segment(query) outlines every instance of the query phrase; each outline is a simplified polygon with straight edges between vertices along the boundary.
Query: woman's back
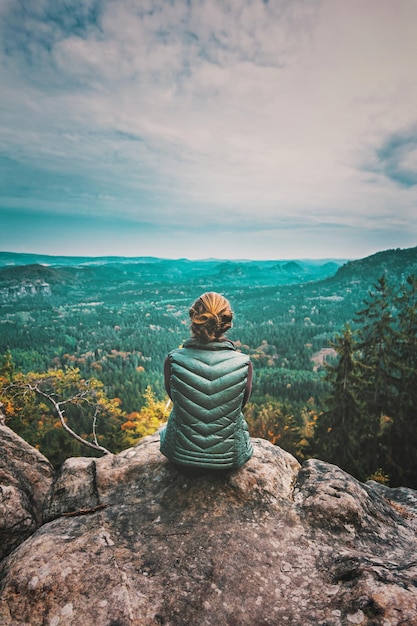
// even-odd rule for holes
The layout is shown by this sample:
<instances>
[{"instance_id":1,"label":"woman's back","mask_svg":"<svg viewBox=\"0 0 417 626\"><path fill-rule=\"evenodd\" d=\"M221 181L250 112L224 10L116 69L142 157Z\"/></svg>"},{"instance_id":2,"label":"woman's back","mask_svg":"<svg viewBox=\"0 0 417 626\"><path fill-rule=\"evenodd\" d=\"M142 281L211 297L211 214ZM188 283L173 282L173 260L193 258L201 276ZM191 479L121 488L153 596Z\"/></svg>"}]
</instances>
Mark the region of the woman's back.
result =
<instances>
[{"instance_id":1,"label":"woman's back","mask_svg":"<svg viewBox=\"0 0 417 626\"><path fill-rule=\"evenodd\" d=\"M240 467L251 458L253 451L246 423L242 413L242 408L249 396L251 384L252 368L249 357L237 351L233 343L224 337L224 332L231 327L233 314L226 299L219 294L211 292L200 297L190 309L191 326L193 337L186 342L182 348L172 351L167 357L165 367L165 385L174 405L166 428L161 434L161 451L178 466L204 468L211 470L226 470Z\"/></svg>"},{"instance_id":2,"label":"woman's back","mask_svg":"<svg viewBox=\"0 0 417 626\"><path fill-rule=\"evenodd\" d=\"M171 373L170 388L174 407L169 419L168 427L161 435L161 451L172 461L176 463L214 469L230 469L240 467L251 457L253 452L246 423L242 414L242 407L248 379L249 357L236 351L232 343L227 340L215 342L200 343L194 338L185 343L183 348L171 352L169 356Z\"/></svg>"}]
</instances>

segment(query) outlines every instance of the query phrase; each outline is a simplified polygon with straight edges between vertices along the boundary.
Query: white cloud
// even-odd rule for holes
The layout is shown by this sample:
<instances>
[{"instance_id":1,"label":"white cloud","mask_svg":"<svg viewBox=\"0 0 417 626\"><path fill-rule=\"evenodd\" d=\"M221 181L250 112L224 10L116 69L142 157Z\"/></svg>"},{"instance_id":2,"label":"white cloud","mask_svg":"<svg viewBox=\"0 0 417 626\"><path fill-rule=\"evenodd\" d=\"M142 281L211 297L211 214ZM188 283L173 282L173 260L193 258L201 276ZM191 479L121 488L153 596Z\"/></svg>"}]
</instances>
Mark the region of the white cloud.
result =
<instances>
[{"instance_id":1,"label":"white cloud","mask_svg":"<svg viewBox=\"0 0 417 626\"><path fill-rule=\"evenodd\" d=\"M97 199L92 206L82 200L74 211L120 212L135 218L189 225L211 223L270 226L286 221L337 224L372 229L373 224L407 226L417 199L417 187L401 188L375 167L371 176L368 165L377 163L377 150L391 134L415 127L417 115L417 85L415 69L417 54L417 4L412 0L293 0L265 2L254 0L184 2L113 0L101 4L103 12L95 24L91 17L93 2L83 12L88 28L71 30L71 17L45 25L46 0L28 18L34 34L26 45L26 56L4 55L1 63L3 122L1 130L5 152L18 160L88 179ZM27 55L35 57L33 73L28 72ZM101 201L98 195L116 197L115 203ZM50 41L50 52L42 46L42 36ZM403 166L414 167L410 152Z\"/></svg>"}]
</instances>

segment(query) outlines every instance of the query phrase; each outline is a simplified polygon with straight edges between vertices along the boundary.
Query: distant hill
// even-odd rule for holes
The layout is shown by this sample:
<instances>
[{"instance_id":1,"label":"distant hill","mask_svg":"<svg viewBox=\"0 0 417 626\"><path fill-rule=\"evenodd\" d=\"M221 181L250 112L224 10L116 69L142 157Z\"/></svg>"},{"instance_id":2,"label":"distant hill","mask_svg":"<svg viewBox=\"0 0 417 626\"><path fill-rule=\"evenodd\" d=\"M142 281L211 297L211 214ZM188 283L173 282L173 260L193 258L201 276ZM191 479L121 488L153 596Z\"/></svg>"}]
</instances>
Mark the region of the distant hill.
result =
<instances>
[{"instance_id":1,"label":"distant hill","mask_svg":"<svg viewBox=\"0 0 417 626\"><path fill-rule=\"evenodd\" d=\"M388 279L400 278L417 272L417 247L405 249L393 249L382 251L370 256L359 260L349 261L337 269L333 279L336 282L354 282L366 280L367 282L374 281L385 273Z\"/></svg>"},{"instance_id":2,"label":"distant hill","mask_svg":"<svg viewBox=\"0 0 417 626\"><path fill-rule=\"evenodd\" d=\"M103 291L118 293L145 285L185 286L192 291L208 290L229 291L236 289L284 288L298 285L307 298L308 291L319 290L322 297L338 296L345 298L349 290L354 290L358 298L362 297L375 281L385 272L390 279L400 280L411 273L417 273L417 247L406 249L395 249L383 251L362 259L353 261L333 260L270 260L266 261L209 259L205 260L167 259L152 257L68 257L0 252L0 287L3 291L0 300L6 302L10 294L23 296L39 293L39 289L16 291L18 286L46 284L50 286L51 293L65 295L69 297L95 294L99 299Z\"/></svg>"},{"instance_id":3,"label":"distant hill","mask_svg":"<svg viewBox=\"0 0 417 626\"><path fill-rule=\"evenodd\" d=\"M87 265L100 265L112 263L130 263L160 261L161 259L154 257L130 257L108 256L100 257L78 256L58 256L26 253L0 252L0 267L7 266L17 266L38 264L57 267L67 267Z\"/></svg>"},{"instance_id":4,"label":"distant hill","mask_svg":"<svg viewBox=\"0 0 417 626\"><path fill-rule=\"evenodd\" d=\"M103 280L114 281L143 280L155 282L190 282L201 281L220 284L228 287L237 285L262 286L288 285L318 280L334 275L337 270L345 261L341 260L328 260L266 261L209 259L205 260L171 259L163 259L152 257L74 257L54 256L0 252L0 283L13 280L17 282L42 274L46 281L49 275L54 283L57 276L53 271L66 271L67 275L61 275L63 282L71 275L76 275L79 281Z\"/></svg>"},{"instance_id":5,"label":"distant hill","mask_svg":"<svg viewBox=\"0 0 417 626\"><path fill-rule=\"evenodd\" d=\"M47 267L36 263L19 266L12 266L0 267L0 284L7 282L11 283L22 282L45 281L43 282L54 283L64 282L71 277L68 271L51 267Z\"/></svg>"}]
</instances>

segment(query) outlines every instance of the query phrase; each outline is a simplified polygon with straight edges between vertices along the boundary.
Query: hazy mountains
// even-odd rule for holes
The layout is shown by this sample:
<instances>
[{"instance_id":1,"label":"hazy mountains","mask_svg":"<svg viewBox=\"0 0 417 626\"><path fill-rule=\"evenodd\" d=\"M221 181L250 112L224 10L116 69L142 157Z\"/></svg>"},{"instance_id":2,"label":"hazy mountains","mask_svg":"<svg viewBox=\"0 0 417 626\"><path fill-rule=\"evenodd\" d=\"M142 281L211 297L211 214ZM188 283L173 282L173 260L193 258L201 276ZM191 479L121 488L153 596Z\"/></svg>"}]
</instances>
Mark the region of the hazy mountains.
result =
<instances>
[{"instance_id":1,"label":"hazy mountains","mask_svg":"<svg viewBox=\"0 0 417 626\"><path fill-rule=\"evenodd\" d=\"M0 252L0 285L42 280L50 284L59 282L66 283L102 280L126 282L130 280L152 282L187 283L203 282L218 283L224 286L240 285L261 286L287 285L322 279L333 275L345 261L313 260L281 261L236 261L212 259L195 261L184 259L171 260L148 257L127 258L123 257L57 257L40 255Z\"/></svg>"},{"instance_id":2,"label":"hazy mountains","mask_svg":"<svg viewBox=\"0 0 417 626\"><path fill-rule=\"evenodd\" d=\"M16 293L16 288L27 285L20 295L35 293L47 293L46 284L54 291L54 287L67 287L71 290L79 288L115 287L128 284L142 285L151 283L193 285L203 289L218 289L254 287L277 287L325 281L328 288L358 283L369 285L384 273L395 279L417 272L417 247L406 249L387 250L362 259L353 261L333 260L304 260L282 261L220 260L216 259L196 260L178 259L174 260L149 257L72 257L0 252L0 288Z\"/></svg>"}]
</instances>

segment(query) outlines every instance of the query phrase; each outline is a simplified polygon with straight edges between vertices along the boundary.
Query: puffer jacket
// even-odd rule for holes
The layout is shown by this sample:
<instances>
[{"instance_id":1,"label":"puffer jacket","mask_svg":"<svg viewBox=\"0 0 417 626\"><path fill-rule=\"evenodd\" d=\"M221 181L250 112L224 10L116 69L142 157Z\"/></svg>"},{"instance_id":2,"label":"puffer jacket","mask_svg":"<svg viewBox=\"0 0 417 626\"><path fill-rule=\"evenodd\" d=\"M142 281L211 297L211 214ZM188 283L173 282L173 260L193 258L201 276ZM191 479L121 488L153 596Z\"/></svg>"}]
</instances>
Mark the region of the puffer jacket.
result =
<instances>
[{"instance_id":1,"label":"puffer jacket","mask_svg":"<svg viewBox=\"0 0 417 626\"><path fill-rule=\"evenodd\" d=\"M248 375L249 357L236 351L234 345L228 340L205 343L199 343L194 339L189 339L182 348L172 351L169 355L171 374L170 382L173 408L169 417L167 426L161 433L161 452L174 463L210 469L228 469L239 468L251 458L253 450L246 422L242 413L242 404Z\"/></svg>"}]
</instances>

